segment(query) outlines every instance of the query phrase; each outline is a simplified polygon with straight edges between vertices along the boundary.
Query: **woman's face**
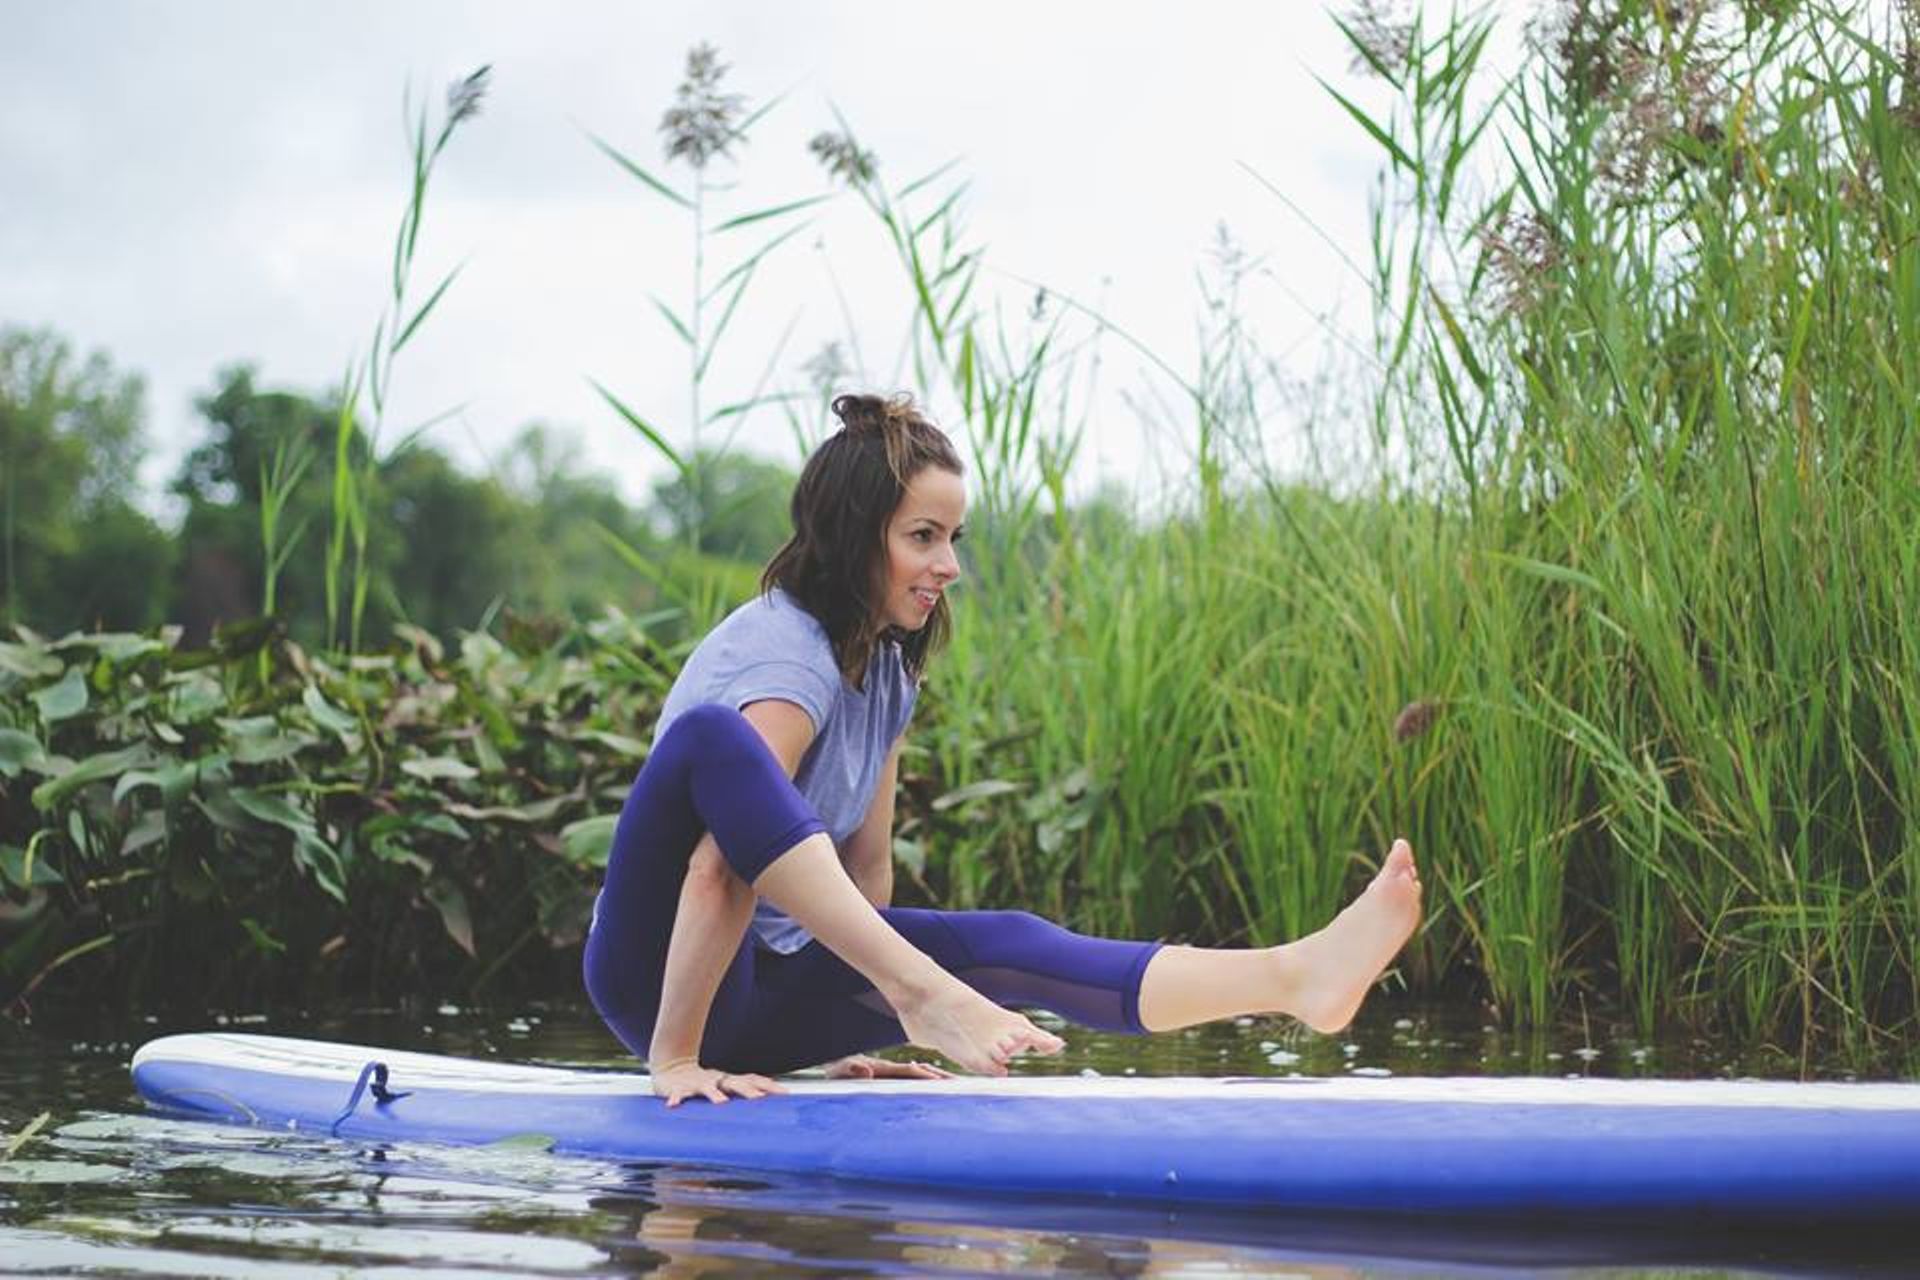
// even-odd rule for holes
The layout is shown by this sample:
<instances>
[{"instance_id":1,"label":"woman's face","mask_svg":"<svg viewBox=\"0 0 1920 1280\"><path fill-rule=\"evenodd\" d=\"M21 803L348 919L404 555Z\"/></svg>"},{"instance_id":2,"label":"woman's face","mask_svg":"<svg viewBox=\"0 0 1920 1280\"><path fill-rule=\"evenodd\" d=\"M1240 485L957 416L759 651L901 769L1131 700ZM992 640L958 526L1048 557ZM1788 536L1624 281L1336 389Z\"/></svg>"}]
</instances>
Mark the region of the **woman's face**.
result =
<instances>
[{"instance_id":1,"label":"woman's face","mask_svg":"<svg viewBox=\"0 0 1920 1280\"><path fill-rule=\"evenodd\" d=\"M954 544L962 534L967 495L962 477L937 466L926 466L912 477L886 525L883 594L879 607L883 623L910 631L921 630L931 617L943 591L961 576Z\"/></svg>"}]
</instances>

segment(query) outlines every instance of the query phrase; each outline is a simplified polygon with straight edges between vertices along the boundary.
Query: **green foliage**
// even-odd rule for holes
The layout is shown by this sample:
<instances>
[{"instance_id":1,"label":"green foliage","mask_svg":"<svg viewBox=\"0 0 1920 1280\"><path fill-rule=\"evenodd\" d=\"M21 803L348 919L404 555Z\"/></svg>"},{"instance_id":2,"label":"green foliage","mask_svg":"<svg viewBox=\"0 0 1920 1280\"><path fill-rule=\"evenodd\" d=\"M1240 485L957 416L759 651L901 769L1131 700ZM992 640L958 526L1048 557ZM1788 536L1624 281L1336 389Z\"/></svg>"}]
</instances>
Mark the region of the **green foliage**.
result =
<instances>
[{"instance_id":1,"label":"green foliage","mask_svg":"<svg viewBox=\"0 0 1920 1280\"><path fill-rule=\"evenodd\" d=\"M1095 931L1275 942L1316 927L1359 887L1394 835L1411 836L1427 873L1429 917L1396 974L1409 987L1471 992L1519 1020L1548 1021L1577 997L1734 1036L1871 1048L1912 1033L1920 1007L1920 487L1913 483L1915 396L1920 384L1920 152L1913 37L1887 48L1848 10L1742 8L1572 7L1515 81L1485 85L1486 19L1348 27L1360 59L1391 95L1382 113L1339 95L1387 169L1374 229L1375 343L1360 390L1305 411L1313 467L1291 477L1265 454L1279 376L1235 312L1244 267L1224 240L1197 371L1188 378L1070 299L1040 297L1025 329L972 300L980 263L944 169L894 190L848 134L821 136L814 149L872 210L912 290L921 388L954 408L975 488L968 580L903 760L898 851L913 892L947 906L1027 906ZM638 748L685 645L754 587L754 567L724 556L774 532L721 522L722 475L756 518L775 475L699 446L699 396L710 351L767 242L711 286L698 276L707 237L796 213L802 201L704 228L705 167L745 135L711 54L689 67L688 196L601 143L625 171L694 219L695 305L666 319L690 353L691 418L671 433L606 397L677 469L655 498L668 546L534 432L488 481L467 481L424 448L375 457L347 412L235 393L224 439L183 475L195 547L225 548L253 584L282 549L284 624L308 637L319 588L296 533L350 465L355 513L406 534L409 564L367 544L368 615L407 641L388 653L310 657L271 621L232 622L192 653L167 632L0 644L0 972L20 987L107 965L130 983L162 957L217 957L233 979L500 983L510 961L559 947L561 977ZM1065 491L1105 333L1168 376L1192 481L1151 519L1109 493L1076 507ZM482 604L490 588L551 618L627 603L588 627ZM1341 457L1314 430L1327 418L1372 429ZM489 621L448 659L418 621L449 637L479 608Z\"/></svg>"},{"instance_id":2,"label":"green foliage","mask_svg":"<svg viewBox=\"0 0 1920 1280\"><path fill-rule=\"evenodd\" d=\"M78 361L68 343L49 332L0 327L0 616L9 622L28 621L60 630L89 626L143 628L159 622L165 594L154 587L166 581L173 556L163 532L133 504L143 446L144 390L138 377L117 372L103 353Z\"/></svg>"},{"instance_id":3,"label":"green foliage","mask_svg":"<svg viewBox=\"0 0 1920 1280\"><path fill-rule=\"evenodd\" d=\"M94 634L49 641L24 628L0 648L0 870L6 909L0 939L0 995L29 994L83 957L110 968L129 999L185 994L160 985L191 974L196 999L242 998L315 981L325 973L362 991L407 974L484 986L508 965L578 943L618 808L641 757L670 657L642 624L612 609L596 622L551 633L510 624L504 640L469 632L451 656L428 633L406 627L407 646L345 661L314 658L267 626L222 630L212 651L180 650L177 629L156 636Z\"/></svg>"},{"instance_id":4,"label":"green foliage","mask_svg":"<svg viewBox=\"0 0 1920 1280\"><path fill-rule=\"evenodd\" d=\"M765 563L792 533L788 505L797 475L784 465L741 454L703 451L691 467L655 484L651 507L666 523L665 535L705 553L750 562Z\"/></svg>"}]
</instances>

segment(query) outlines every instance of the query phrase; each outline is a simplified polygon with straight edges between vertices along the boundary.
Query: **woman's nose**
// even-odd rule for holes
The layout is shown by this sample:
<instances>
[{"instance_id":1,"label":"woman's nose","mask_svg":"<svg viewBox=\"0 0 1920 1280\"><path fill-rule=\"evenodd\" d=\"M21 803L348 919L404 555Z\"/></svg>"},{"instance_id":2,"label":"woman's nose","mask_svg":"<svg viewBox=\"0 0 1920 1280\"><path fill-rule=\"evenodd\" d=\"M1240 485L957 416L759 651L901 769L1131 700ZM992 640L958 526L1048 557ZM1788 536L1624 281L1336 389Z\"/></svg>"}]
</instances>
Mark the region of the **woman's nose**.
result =
<instances>
[{"instance_id":1,"label":"woman's nose","mask_svg":"<svg viewBox=\"0 0 1920 1280\"><path fill-rule=\"evenodd\" d=\"M961 568L954 548L949 544L943 548L940 556L935 565L935 572L948 582L956 580L961 576Z\"/></svg>"}]
</instances>

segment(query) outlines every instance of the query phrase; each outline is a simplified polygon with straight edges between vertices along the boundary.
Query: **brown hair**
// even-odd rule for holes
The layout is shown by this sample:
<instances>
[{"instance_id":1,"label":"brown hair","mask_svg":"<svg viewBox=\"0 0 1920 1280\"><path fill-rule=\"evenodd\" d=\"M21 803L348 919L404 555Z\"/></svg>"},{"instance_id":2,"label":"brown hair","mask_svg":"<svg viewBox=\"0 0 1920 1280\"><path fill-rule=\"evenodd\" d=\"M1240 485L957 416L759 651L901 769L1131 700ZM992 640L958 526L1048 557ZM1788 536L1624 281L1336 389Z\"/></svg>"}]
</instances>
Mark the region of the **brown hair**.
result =
<instances>
[{"instance_id":1,"label":"brown hair","mask_svg":"<svg viewBox=\"0 0 1920 1280\"><path fill-rule=\"evenodd\" d=\"M890 627L876 616L876 597L883 578L886 527L914 476L929 466L964 475L964 467L949 438L922 415L908 396L841 395L830 406L843 426L815 449L804 466L791 500L792 536L767 565L760 582L764 593L779 587L823 624L844 679L861 689L873 654ZM949 605L942 595L923 629L897 633L906 670L917 678L930 655L943 645L950 630Z\"/></svg>"}]
</instances>

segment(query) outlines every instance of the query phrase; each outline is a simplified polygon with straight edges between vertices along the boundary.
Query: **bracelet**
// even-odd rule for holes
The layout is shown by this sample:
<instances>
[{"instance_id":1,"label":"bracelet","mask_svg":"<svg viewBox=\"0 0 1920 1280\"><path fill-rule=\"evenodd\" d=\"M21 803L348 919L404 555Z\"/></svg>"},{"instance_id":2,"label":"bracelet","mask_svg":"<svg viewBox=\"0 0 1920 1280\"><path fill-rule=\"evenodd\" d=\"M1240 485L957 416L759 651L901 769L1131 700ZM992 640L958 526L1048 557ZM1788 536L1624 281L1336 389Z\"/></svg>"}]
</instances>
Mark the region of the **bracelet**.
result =
<instances>
[{"instance_id":1,"label":"bracelet","mask_svg":"<svg viewBox=\"0 0 1920 1280\"><path fill-rule=\"evenodd\" d=\"M698 1060L698 1055L691 1054L668 1059L658 1063L649 1062L649 1073L654 1075L661 1074L687 1066L696 1064Z\"/></svg>"}]
</instances>

